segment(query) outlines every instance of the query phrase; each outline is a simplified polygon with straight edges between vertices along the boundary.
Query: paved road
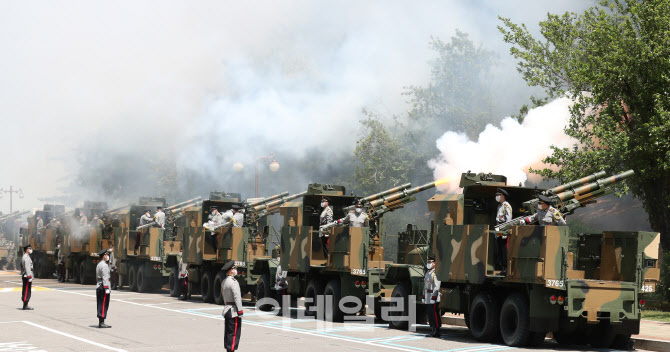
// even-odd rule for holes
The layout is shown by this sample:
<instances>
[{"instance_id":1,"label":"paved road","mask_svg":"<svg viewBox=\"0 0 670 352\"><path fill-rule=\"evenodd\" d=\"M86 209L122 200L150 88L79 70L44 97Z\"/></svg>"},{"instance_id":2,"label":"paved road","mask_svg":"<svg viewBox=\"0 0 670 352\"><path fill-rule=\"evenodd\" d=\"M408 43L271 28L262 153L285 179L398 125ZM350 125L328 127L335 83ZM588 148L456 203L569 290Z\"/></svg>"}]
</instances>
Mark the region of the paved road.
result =
<instances>
[{"instance_id":1,"label":"paved road","mask_svg":"<svg viewBox=\"0 0 670 352\"><path fill-rule=\"evenodd\" d=\"M112 291L108 322L112 329L97 329L95 293L93 285L82 285L35 279L31 303L35 311L21 311L19 273L0 271L0 351L158 351L222 351L224 322L221 316L221 307L195 299L188 302L181 302L165 293L143 294L126 291ZM240 347L242 351L275 352L319 351L408 351L431 352L445 351L462 352L485 352L516 349L501 345L484 344L474 341L463 327L443 327L441 339L426 338L427 327L420 325L415 333L388 329L385 324L342 323L326 323L298 317L300 310L293 311L294 317L280 317L257 311L250 305L245 310ZM533 351L567 351L583 349L561 349L549 339L541 347Z\"/></svg>"}]
</instances>

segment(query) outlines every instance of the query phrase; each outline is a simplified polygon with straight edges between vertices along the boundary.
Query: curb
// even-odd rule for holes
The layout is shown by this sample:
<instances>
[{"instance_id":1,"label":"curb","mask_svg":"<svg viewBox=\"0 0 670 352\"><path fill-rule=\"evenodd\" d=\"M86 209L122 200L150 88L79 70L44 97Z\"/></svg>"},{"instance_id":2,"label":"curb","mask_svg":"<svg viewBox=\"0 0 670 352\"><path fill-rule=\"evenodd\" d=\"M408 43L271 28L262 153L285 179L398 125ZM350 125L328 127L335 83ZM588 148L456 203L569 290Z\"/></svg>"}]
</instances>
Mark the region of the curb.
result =
<instances>
[{"instance_id":1,"label":"curb","mask_svg":"<svg viewBox=\"0 0 670 352\"><path fill-rule=\"evenodd\" d=\"M661 352L665 352L670 351L670 341L657 340L653 339L638 338L633 336L630 340L634 341L634 345L635 349L639 349L648 351ZM465 327L466 325L463 317L459 317L443 316L442 319L443 324Z\"/></svg>"}]
</instances>

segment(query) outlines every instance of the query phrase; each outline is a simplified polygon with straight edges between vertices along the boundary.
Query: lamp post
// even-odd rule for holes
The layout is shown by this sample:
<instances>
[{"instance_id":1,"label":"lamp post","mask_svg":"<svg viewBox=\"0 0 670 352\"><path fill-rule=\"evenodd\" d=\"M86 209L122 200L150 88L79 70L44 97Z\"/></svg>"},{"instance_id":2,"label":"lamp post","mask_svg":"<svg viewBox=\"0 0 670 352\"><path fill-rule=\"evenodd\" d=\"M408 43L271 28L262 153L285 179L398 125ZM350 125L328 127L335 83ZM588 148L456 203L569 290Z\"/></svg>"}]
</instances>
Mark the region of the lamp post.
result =
<instances>
[{"instance_id":1,"label":"lamp post","mask_svg":"<svg viewBox=\"0 0 670 352\"><path fill-rule=\"evenodd\" d=\"M11 187L10 185L9 190L5 190L2 188L0 188L0 200L3 196L3 193L9 193L10 197L10 215L13 211L13 194L16 193L21 200L24 196L22 189L14 189L12 185Z\"/></svg>"},{"instance_id":2,"label":"lamp post","mask_svg":"<svg viewBox=\"0 0 670 352\"><path fill-rule=\"evenodd\" d=\"M278 162L275 159L274 153L270 153L269 155L265 156L256 156L255 159L255 197L257 198L259 197L258 176L258 168L259 160L263 159L262 160L269 165L269 169L273 172L277 172L280 166Z\"/></svg>"}]
</instances>

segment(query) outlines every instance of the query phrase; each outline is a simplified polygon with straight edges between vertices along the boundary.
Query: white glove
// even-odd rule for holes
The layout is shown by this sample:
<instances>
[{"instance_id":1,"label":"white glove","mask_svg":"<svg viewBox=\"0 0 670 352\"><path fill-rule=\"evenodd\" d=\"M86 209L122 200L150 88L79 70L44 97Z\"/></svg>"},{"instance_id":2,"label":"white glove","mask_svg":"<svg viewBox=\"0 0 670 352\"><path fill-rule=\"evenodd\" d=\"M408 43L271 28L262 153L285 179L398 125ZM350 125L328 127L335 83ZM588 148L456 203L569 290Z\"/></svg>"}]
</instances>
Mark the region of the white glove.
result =
<instances>
[{"instance_id":1,"label":"white glove","mask_svg":"<svg viewBox=\"0 0 670 352\"><path fill-rule=\"evenodd\" d=\"M32 276L31 278L28 279L29 282L32 282L33 280Z\"/></svg>"},{"instance_id":2,"label":"white glove","mask_svg":"<svg viewBox=\"0 0 670 352\"><path fill-rule=\"evenodd\" d=\"M106 294L110 294L111 290L110 292L110 289L107 289L105 290Z\"/></svg>"},{"instance_id":3,"label":"white glove","mask_svg":"<svg viewBox=\"0 0 670 352\"><path fill-rule=\"evenodd\" d=\"M525 225L526 224L525 219L521 219L520 221L519 219L519 224L521 225Z\"/></svg>"}]
</instances>

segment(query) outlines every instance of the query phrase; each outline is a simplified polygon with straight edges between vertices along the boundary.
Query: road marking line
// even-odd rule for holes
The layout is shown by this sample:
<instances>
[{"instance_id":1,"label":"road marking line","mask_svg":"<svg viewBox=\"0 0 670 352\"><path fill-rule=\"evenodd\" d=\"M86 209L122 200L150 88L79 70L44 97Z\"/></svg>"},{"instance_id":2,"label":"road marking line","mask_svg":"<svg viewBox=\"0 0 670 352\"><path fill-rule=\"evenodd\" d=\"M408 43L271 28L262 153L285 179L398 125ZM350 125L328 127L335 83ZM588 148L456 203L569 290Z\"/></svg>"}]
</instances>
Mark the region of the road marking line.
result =
<instances>
[{"instance_id":1,"label":"road marking line","mask_svg":"<svg viewBox=\"0 0 670 352\"><path fill-rule=\"evenodd\" d=\"M0 293L9 292L20 292L22 291L22 287L15 287L11 288L4 288L0 289ZM32 291L47 291L51 290L51 289L43 287L36 286L32 288Z\"/></svg>"},{"instance_id":2,"label":"road marking line","mask_svg":"<svg viewBox=\"0 0 670 352\"><path fill-rule=\"evenodd\" d=\"M99 343L86 339L79 337L63 332L54 329L38 324L28 321L17 321L19 322L27 324L47 331L77 340L86 343L103 348L114 351L121 352L128 352L125 350L115 348ZM4 323L11 323L9 322L1 322Z\"/></svg>"},{"instance_id":3,"label":"road marking line","mask_svg":"<svg viewBox=\"0 0 670 352\"><path fill-rule=\"evenodd\" d=\"M270 329L293 332L299 334L309 335L317 337L324 337L335 340L343 341L347 342L385 348L393 350L406 351L415 351L440 352L435 350L429 350L416 347L401 345L394 346L391 344L381 344L377 341L365 341L353 340L348 337L329 336L324 334L321 334L314 330L309 330L292 327L288 327L278 326L274 324L259 323L245 320L244 324L254 326ZM224 318L220 315L216 315L204 313L193 312L189 310L184 310L174 309L148 304L144 304L127 300L111 298L111 301L115 301L144 307L168 311L176 313L191 315L215 320L224 321ZM53 290L56 291L90 297L96 297L93 295L89 295L78 292L58 290ZM314 318L313 321L320 322ZM408 337L403 335L401 338ZM476 346L471 348L477 349ZM508 349L508 347L501 349ZM493 347L499 347L494 345Z\"/></svg>"}]
</instances>

